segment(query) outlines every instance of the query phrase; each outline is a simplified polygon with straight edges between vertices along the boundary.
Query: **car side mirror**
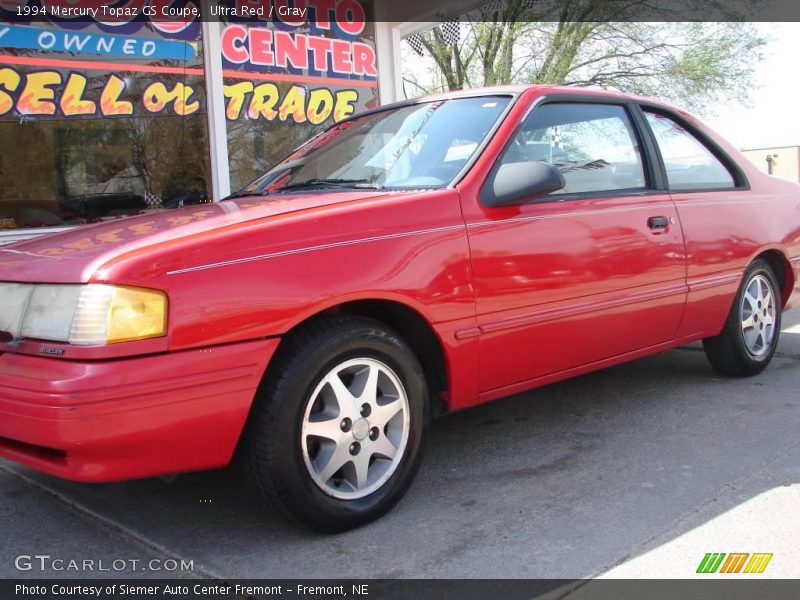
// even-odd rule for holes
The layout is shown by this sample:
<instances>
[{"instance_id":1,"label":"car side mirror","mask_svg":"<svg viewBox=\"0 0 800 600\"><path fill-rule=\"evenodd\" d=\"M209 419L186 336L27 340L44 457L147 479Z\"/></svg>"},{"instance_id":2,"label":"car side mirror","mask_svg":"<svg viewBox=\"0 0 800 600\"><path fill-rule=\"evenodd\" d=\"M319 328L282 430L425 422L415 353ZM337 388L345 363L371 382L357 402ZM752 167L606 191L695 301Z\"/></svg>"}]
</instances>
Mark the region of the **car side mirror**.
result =
<instances>
[{"instance_id":1,"label":"car side mirror","mask_svg":"<svg viewBox=\"0 0 800 600\"><path fill-rule=\"evenodd\" d=\"M501 164L492 169L489 177L481 190L480 197L481 203L489 207L498 207L526 203L538 197L563 189L566 184L562 174L553 166L544 162L518 162Z\"/></svg>"}]
</instances>

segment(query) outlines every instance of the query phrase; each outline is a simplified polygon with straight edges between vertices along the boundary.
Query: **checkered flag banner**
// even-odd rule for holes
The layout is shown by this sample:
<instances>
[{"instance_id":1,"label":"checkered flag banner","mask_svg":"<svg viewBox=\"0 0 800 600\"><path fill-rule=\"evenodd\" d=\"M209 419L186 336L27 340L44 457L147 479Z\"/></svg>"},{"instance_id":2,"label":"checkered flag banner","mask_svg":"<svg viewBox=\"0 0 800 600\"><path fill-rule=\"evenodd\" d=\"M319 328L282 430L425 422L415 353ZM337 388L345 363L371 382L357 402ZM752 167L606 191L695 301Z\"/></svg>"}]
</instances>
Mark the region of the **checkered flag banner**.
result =
<instances>
[{"instance_id":1,"label":"checkered flag banner","mask_svg":"<svg viewBox=\"0 0 800 600\"><path fill-rule=\"evenodd\" d=\"M555 147L559 147L561 142L561 132L559 127L554 127L551 134L551 144Z\"/></svg>"},{"instance_id":2,"label":"checkered flag banner","mask_svg":"<svg viewBox=\"0 0 800 600\"><path fill-rule=\"evenodd\" d=\"M421 38L419 34L414 34L407 37L406 41L416 54L420 56L424 56L424 47Z\"/></svg>"},{"instance_id":3,"label":"checkered flag banner","mask_svg":"<svg viewBox=\"0 0 800 600\"><path fill-rule=\"evenodd\" d=\"M501 0L492 0L480 8L482 13L486 15L486 14L490 15L495 13L500 12L501 8L502 8L502 4Z\"/></svg>"},{"instance_id":4,"label":"checkered flag banner","mask_svg":"<svg viewBox=\"0 0 800 600\"><path fill-rule=\"evenodd\" d=\"M149 191L145 193L144 199L145 203L148 207L153 208L158 207L162 205L162 198L158 195Z\"/></svg>"},{"instance_id":5,"label":"checkered flag banner","mask_svg":"<svg viewBox=\"0 0 800 600\"><path fill-rule=\"evenodd\" d=\"M494 14L502 11L504 0L492 0L480 8L480 9L483 14L488 15ZM536 5L540 3L540 0L522 0L522 7L527 10L532 10Z\"/></svg>"},{"instance_id":6,"label":"checkered flag banner","mask_svg":"<svg viewBox=\"0 0 800 600\"><path fill-rule=\"evenodd\" d=\"M449 44L458 44L460 37L460 27L459 18L454 19L443 23L440 26L444 40Z\"/></svg>"}]
</instances>

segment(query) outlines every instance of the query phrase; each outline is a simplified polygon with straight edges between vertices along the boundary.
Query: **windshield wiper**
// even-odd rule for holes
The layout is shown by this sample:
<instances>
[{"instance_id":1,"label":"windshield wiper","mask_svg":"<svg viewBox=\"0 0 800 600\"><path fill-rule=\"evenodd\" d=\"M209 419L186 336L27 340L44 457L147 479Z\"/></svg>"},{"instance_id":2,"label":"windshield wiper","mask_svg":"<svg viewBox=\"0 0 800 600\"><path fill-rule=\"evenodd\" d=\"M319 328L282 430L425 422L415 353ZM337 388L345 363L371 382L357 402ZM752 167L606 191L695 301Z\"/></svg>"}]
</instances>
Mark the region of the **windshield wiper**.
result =
<instances>
[{"instance_id":1,"label":"windshield wiper","mask_svg":"<svg viewBox=\"0 0 800 600\"><path fill-rule=\"evenodd\" d=\"M313 178L307 180L282 186L274 191L279 192L296 189L320 187L335 187L378 190L383 188L380 184L375 184L371 179L336 179L332 178L324 179Z\"/></svg>"},{"instance_id":2,"label":"windshield wiper","mask_svg":"<svg viewBox=\"0 0 800 600\"><path fill-rule=\"evenodd\" d=\"M332 179L313 178L311 179L286 185L271 191L261 190L241 190L233 193L225 197L224 200L254 196L266 196L288 190L322 187L335 187L378 190L384 187L374 183L368 179Z\"/></svg>"},{"instance_id":3,"label":"windshield wiper","mask_svg":"<svg viewBox=\"0 0 800 600\"><path fill-rule=\"evenodd\" d=\"M237 198L257 196L266 196L271 193L268 191L244 190L240 190L227 196L222 200L228 200Z\"/></svg>"}]
</instances>

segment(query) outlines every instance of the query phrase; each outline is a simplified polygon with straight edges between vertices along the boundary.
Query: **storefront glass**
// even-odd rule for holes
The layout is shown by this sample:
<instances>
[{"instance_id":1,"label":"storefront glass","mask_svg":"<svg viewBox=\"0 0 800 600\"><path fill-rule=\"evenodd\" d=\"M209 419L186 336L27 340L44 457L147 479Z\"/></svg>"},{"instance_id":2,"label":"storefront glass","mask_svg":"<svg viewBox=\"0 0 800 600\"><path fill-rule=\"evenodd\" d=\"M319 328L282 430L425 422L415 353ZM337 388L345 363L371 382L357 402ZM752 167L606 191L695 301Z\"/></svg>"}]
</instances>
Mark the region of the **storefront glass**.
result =
<instances>
[{"instance_id":1,"label":"storefront glass","mask_svg":"<svg viewBox=\"0 0 800 600\"><path fill-rule=\"evenodd\" d=\"M209 5L228 9L203 17L214 22L208 35L219 36L223 73L222 87L205 79L203 25L199 15L174 19L148 18L141 7L177 6L174 0L128 0L94 5L137 7L136 17L100 15L65 18L54 15L79 5L72 0L0 0L0 244L12 230L79 225L149 211L211 201L212 178L216 175L210 159L206 89L219 89L224 101L231 187L235 192L317 132L352 114L378 105L378 78L372 0L217 0ZM47 7L47 12L20 16L20 7ZM201 3L183 0L177 4L195 9ZM294 10L301 5L306 9L301 16Z\"/></svg>"},{"instance_id":2,"label":"storefront glass","mask_svg":"<svg viewBox=\"0 0 800 600\"><path fill-rule=\"evenodd\" d=\"M210 174L200 21L152 22L141 17L126 23L125 19L22 19L8 0L0 0L0 207L0 229L10 229L81 224L208 200ZM62 0L48 0L42 3L56 4Z\"/></svg>"},{"instance_id":3,"label":"storefront glass","mask_svg":"<svg viewBox=\"0 0 800 600\"><path fill-rule=\"evenodd\" d=\"M257 0L240 0L232 4L267 8L259 16L221 15L221 38L230 176L233 191L241 188L314 134L352 114L378 105L378 77L371 1L340 0L336 2L313 0L304 2L308 12L303 16L281 16L279 6L290 6L285 2L275 1L271 19L267 17L270 3Z\"/></svg>"}]
</instances>

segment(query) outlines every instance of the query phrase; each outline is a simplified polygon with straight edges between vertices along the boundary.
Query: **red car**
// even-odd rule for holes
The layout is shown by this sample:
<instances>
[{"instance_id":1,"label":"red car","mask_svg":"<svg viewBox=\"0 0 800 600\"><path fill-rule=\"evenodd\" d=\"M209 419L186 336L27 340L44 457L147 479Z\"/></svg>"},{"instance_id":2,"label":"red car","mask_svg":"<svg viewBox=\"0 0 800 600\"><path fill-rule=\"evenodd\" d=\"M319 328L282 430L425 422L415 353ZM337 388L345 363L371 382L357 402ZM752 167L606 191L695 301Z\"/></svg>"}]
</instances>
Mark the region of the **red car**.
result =
<instances>
[{"instance_id":1,"label":"red car","mask_svg":"<svg viewBox=\"0 0 800 600\"><path fill-rule=\"evenodd\" d=\"M319 135L226 201L89 226L0 248L0 456L61 477L93 483L220 467L239 459L258 493L286 514L320 530L336 531L356 527L387 512L407 490L418 467L429 418L701 339L714 368L728 375L752 376L767 366L777 346L782 311L800 296L800 186L761 173L736 150L687 113L647 99L584 89L538 86L468 91L407 101L354 116Z\"/></svg>"}]
</instances>

